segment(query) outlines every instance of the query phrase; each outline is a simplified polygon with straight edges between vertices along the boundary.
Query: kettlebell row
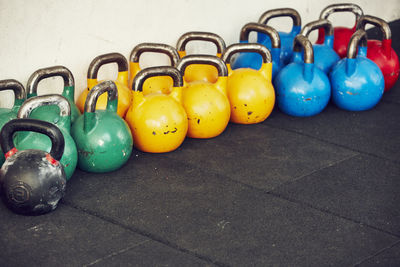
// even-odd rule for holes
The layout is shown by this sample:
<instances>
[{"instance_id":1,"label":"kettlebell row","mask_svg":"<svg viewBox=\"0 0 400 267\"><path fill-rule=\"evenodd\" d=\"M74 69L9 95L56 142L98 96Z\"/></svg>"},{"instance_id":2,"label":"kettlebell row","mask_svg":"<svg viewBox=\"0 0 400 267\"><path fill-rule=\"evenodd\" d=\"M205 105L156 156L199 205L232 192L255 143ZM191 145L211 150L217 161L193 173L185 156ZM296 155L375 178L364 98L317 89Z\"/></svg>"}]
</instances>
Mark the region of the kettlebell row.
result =
<instances>
[{"instance_id":1,"label":"kettlebell row","mask_svg":"<svg viewBox=\"0 0 400 267\"><path fill-rule=\"evenodd\" d=\"M13 90L15 97L14 106L10 109L0 109L1 146L0 161L2 165L0 185L6 203L14 211L25 214L41 214L54 210L65 192L66 183L72 176L77 166L84 171L97 173L114 171L124 165L130 157L134 146L141 151L153 153L163 153L175 150L182 144L186 136L200 139L217 137L225 130L229 122L241 124L253 124L263 122L271 114L276 101L280 111L293 116L312 116L322 112L331 98L339 108L355 111L370 109L378 103L385 90L389 90L398 79L399 71L398 57L391 47L391 36L390 29L386 22L376 17L364 15L360 7L353 4L334 4L322 10L319 20L308 23L302 29L300 15L295 9L287 8L270 10L262 14L258 22L248 23L241 28L238 43L227 46L222 38L216 34L205 32L187 32L178 39L176 47L157 43L142 43L133 48L128 62L124 56L118 53L109 53L96 57L89 66L87 74L87 87L74 103L75 84L73 74L65 66L56 66L37 70L29 77L26 92L22 84L14 80L0 80L0 90ZM56 76L63 77L64 87L61 95L37 95L39 82L47 78ZM154 52L168 55L171 66L160 66L141 69L139 63L141 55L146 52ZM192 41L212 42L217 48L217 55L186 55L186 45ZM353 28L333 27L328 18L333 12L352 12L357 19ZM283 16L290 17L294 25L289 33L279 32L266 24L272 19ZM116 80L98 81L97 75L102 65L117 64L118 75ZM368 40L364 29L367 23L380 27L384 40ZM308 37L313 30L319 30L316 44L311 43ZM257 43L249 43L250 32L257 32Z\"/></svg>"}]
</instances>

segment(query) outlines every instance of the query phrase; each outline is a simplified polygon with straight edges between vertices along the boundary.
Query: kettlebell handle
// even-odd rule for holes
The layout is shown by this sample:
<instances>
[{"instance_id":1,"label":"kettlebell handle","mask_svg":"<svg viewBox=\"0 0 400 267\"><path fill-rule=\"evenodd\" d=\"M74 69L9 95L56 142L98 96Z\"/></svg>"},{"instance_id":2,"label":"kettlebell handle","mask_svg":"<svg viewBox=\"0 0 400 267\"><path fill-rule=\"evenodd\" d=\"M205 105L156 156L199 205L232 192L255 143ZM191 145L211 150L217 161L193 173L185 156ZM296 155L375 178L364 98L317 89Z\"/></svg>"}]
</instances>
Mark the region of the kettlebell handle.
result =
<instances>
[{"instance_id":1,"label":"kettlebell handle","mask_svg":"<svg viewBox=\"0 0 400 267\"><path fill-rule=\"evenodd\" d=\"M63 66L53 66L51 67L39 69L32 74L29 79L27 85L27 90L28 96L31 95L36 95L37 93L37 88L40 81L47 78L51 77L60 76L63 78L64 83L64 87L69 87L74 86L74 78L72 72L67 68Z\"/></svg>"},{"instance_id":2,"label":"kettlebell handle","mask_svg":"<svg viewBox=\"0 0 400 267\"><path fill-rule=\"evenodd\" d=\"M15 99L19 100L23 100L26 99L26 92L23 85L18 81L14 79L7 79L5 80L1 80L0 83L0 91L11 90L14 92L15 98Z\"/></svg>"},{"instance_id":3,"label":"kettlebell handle","mask_svg":"<svg viewBox=\"0 0 400 267\"><path fill-rule=\"evenodd\" d=\"M216 56L206 55L191 55L183 57L179 62L178 61L177 68L183 77L186 67L193 64L200 64L211 65L217 68L219 77L224 77L228 76L228 71L226 66L223 60L220 58Z\"/></svg>"},{"instance_id":4,"label":"kettlebell handle","mask_svg":"<svg viewBox=\"0 0 400 267\"><path fill-rule=\"evenodd\" d=\"M113 101L117 100L118 98L118 92L116 84L112 81L108 80L94 86L89 92L85 103L84 112L87 113L94 113L96 109L96 104L99 96L106 92L107 92L108 96L107 103L107 109L109 109L109 104ZM115 112L116 110L116 104L115 106Z\"/></svg>"},{"instance_id":5,"label":"kettlebell handle","mask_svg":"<svg viewBox=\"0 0 400 267\"><path fill-rule=\"evenodd\" d=\"M281 46L280 38L278 32L273 28L267 25L259 23L248 23L242 27L239 38L240 42L248 42L249 38L249 34L253 31L258 32L265 34L270 37L272 45L272 48L280 48Z\"/></svg>"},{"instance_id":6,"label":"kettlebell handle","mask_svg":"<svg viewBox=\"0 0 400 267\"><path fill-rule=\"evenodd\" d=\"M162 53L168 56L170 60L171 64L171 66L176 66L176 65L180 58L178 53L176 49L170 45L158 43L142 43L135 46L130 55L130 62L138 63L141 55L146 52Z\"/></svg>"},{"instance_id":7,"label":"kettlebell handle","mask_svg":"<svg viewBox=\"0 0 400 267\"><path fill-rule=\"evenodd\" d=\"M221 58L226 64L230 64L230 61L233 55L240 52L253 52L257 53L261 55L263 60L263 63L271 63L272 59L270 51L263 45L255 43L236 43L238 44L233 44L227 47L227 48Z\"/></svg>"},{"instance_id":8,"label":"kettlebell handle","mask_svg":"<svg viewBox=\"0 0 400 267\"><path fill-rule=\"evenodd\" d=\"M279 9L275 9L269 10L263 13L260 17L258 22L262 24L267 24L270 19L278 17L290 17L293 21L293 25L296 26L301 26L301 19L300 15L295 9L289 8L277 8Z\"/></svg>"},{"instance_id":9,"label":"kettlebell handle","mask_svg":"<svg viewBox=\"0 0 400 267\"><path fill-rule=\"evenodd\" d=\"M135 77L132 84L132 90L142 92L143 88L143 85L146 79L157 76L168 76L172 78L173 80L173 87L182 87L183 85L183 79L181 74L177 68L170 66L160 66L156 67L152 67L146 68L140 71Z\"/></svg>"},{"instance_id":10,"label":"kettlebell handle","mask_svg":"<svg viewBox=\"0 0 400 267\"><path fill-rule=\"evenodd\" d=\"M39 107L44 106L53 105L58 106L60 110L60 114L58 114L62 117L70 116L71 114L71 109L70 104L66 98L60 95L55 94L51 94L49 95L45 95L33 97L26 100L22 105L18 112L17 118L28 118L33 110Z\"/></svg>"},{"instance_id":11,"label":"kettlebell handle","mask_svg":"<svg viewBox=\"0 0 400 267\"><path fill-rule=\"evenodd\" d=\"M312 44L309 40L308 38L301 34L299 34L294 38L293 51L296 52L301 52L301 51L303 47L304 53L304 63L314 63L314 57Z\"/></svg>"},{"instance_id":12,"label":"kettlebell handle","mask_svg":"<svg viewBox=\"0 0 400 267\"><path fill-rule=\"evenodd\" d=\"M392 39L391 35L391 31L389 26L387 22L380 18L373 16L368 15L364 15L358 20L357 24L356 29L361 29L365 30L365 25L367 24L371 24L379 28L383 34L383 39L386 40Z\"/></svg>"},{"instance_id":13,"label":"kettlebell handle","mask_svg":"<svg viewBox=\"0 0 400 267\"><path fill-rule=\"evenodd\" d=\"M308 37L310 33L314 30L321 28L323 28L325 32L325 35L330 36L331 36L334 34L334 30L332 24L329 20L325 19L320 19L315 21L314 21L307 24L303 27L300 33L301 34L307 37Z\"/></svg>"},{"instance_id":14,"label":"kettlebell handle","mask_svg":"<svg viewBox=\"0 0 400 267\"><path fill-rule=\"evenodd\" d=\"M118 72L123 72L128 71L128 63L126 59L122 54L118 53L107 53L109 54L105 54L98 56L92 60L91 64L89 65L87 77L89 79L97 79L97 75L100 68L103 65L111 63L116 63L118 66Z\"/></svg>"},{"instance_id":15,"label":"kettlebell handle","mask_svg":"<svg viewBox=\"0 0 400 267\"><path fill-rule=\"evenodd\" d=\"M14 119L5 124L2 129L0 133L0 142L2 150L6 152L4 157L8 158L17 152L13 142L13 136L15 132L20 131L31 131L39 133L44 134L50 138L52 144L50 152L50 156L54 159L58 161L60 160L64 152L64 147L65 143L63 135L60 130L57 126L51 123L44 121L33 119Z\"/></svg>"},{"instance_id":16,"label":"kettlebell handle","mask_svg":"<svg viewBox=\"0 0 400 267\"><path fill-rule=\"evenodd\" d=\"M347 58L352 59L356 58L358 46L365 47L367 46L367 33L362 29L358 29L351 37L348 45L347 52Z\"/></svg>"},{"instance_id":17,"label":"kettlebell handle","mask_svg":"<svg viewBox=\"0 0 400 267\"><path fill-rule=\"evenodd\" d=\"M349 12L353 13L356 17L356 21L358 21L361 16L363 15L363 11L360 6L350 3L342 3L340 4L333 4L326 7L321 11L320 15L320 19L327 19L332 13L341 12Z\"/></svg>"},{"instance_id":18,"label":"kettlebell handle","mask_svg":"<svg viewBox=\"0 0 400 267\"><path fill-rule=\"evenodd\" d=\"M211 42L215 44L217 48L217 53L222 54L224 51L226 47L224 40L218 35L213 33L207 32L198 32L194 31L192 32L188 32L184 34L178 39L177 44L176 46L178 51L185 51L186 46L189 41L193 41L195 40Z\"/></svg>"}]
</instances>

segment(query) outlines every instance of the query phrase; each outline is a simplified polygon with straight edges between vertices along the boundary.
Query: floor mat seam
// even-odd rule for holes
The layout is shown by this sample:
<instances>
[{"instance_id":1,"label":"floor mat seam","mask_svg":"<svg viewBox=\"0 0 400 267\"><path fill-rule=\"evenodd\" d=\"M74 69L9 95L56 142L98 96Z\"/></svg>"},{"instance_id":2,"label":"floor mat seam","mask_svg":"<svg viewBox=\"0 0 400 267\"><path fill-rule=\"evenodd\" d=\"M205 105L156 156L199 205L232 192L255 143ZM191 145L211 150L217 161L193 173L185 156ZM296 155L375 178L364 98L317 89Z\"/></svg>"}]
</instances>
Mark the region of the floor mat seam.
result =
<instances>
[{"instance_id":1,"label":"floor mat seam","mask_svg":"<svg viewBox=\"0 0 400 267\"><path fill-rule=\"evenodd\" d=\"M135 227L126 225L112 218L103 215L89 209L87 209L65 200L61 203L70 207L107 222L122 228L126 230L145 237L155 242L161 243L161 244L178 251L185 254L192 256L208 263L210 263L220 267L229 267L230 265L212 259L206 256L192 251L170 241L145 230L141 230L140 228Z\"/></svg>"}]
</instances>

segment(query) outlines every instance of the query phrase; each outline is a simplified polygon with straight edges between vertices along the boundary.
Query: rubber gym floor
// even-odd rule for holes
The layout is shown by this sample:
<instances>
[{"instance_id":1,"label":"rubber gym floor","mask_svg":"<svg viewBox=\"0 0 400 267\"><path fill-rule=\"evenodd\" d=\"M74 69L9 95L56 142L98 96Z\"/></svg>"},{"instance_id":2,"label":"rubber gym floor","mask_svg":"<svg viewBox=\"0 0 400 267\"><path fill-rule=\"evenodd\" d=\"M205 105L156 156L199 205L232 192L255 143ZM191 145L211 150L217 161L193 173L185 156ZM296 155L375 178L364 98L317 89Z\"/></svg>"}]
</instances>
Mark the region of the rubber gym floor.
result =
<instances>
[{"instance_id":1,"label":"rubber gym floor","mask_svg":"<svg viewBox=\"0 0 400 267\"><path fill-rule=\"evenodd\" d=\"M208 140L187 139L177 151L165 154L147 154L134 150L133 155L124 167L112 173L94 174L77 171L68 183L66 195L54 212L40 216L23 216L12 213L0 202L0 266L328 266L400 266L400 82L397 82L374 109L363 112L342 111L331 104L319 115L308 118L290 117L275 109L270 117L261 124L247 126L230 124L222 135ZM391 23L394 50L400 55L400 20ZM380 38L379 30L371 29L368 38Z\"/></svg>"}]
</instances>

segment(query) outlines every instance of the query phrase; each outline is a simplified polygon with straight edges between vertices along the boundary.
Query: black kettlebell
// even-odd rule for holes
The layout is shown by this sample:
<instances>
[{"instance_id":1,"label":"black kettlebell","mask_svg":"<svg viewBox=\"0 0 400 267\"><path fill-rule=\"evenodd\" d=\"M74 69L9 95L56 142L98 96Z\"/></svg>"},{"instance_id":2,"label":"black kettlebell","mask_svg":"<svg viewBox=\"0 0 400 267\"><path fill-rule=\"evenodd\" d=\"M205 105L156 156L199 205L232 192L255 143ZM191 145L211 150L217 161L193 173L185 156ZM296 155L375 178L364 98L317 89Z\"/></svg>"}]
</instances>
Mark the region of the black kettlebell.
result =
<instances>
[{"instance_id":1,"label":"black kettlebell","mask_svg":"<svg viewBox=\"0 0 400 267\"><path fill-rule=\"evenodd\" d=\"M0 133L0 142L2 150L6 152L5 155L6 160L1 169L0 176L0 181L2 196L6 204L9 208L17 213L33 215L43 214L51 211L55 209L60 199L64 196L66 188L66 176L62 165L59 161L63 155L64 147L64 139L62 134L58 127L51 123L34 119L14 119L5 124ZM30 149L18 151L15 147L13 141L13 134L18 131L32 131L44 134L50 138L52 145L50 153L40 150Z\"/></svg>"}]
</instances>

